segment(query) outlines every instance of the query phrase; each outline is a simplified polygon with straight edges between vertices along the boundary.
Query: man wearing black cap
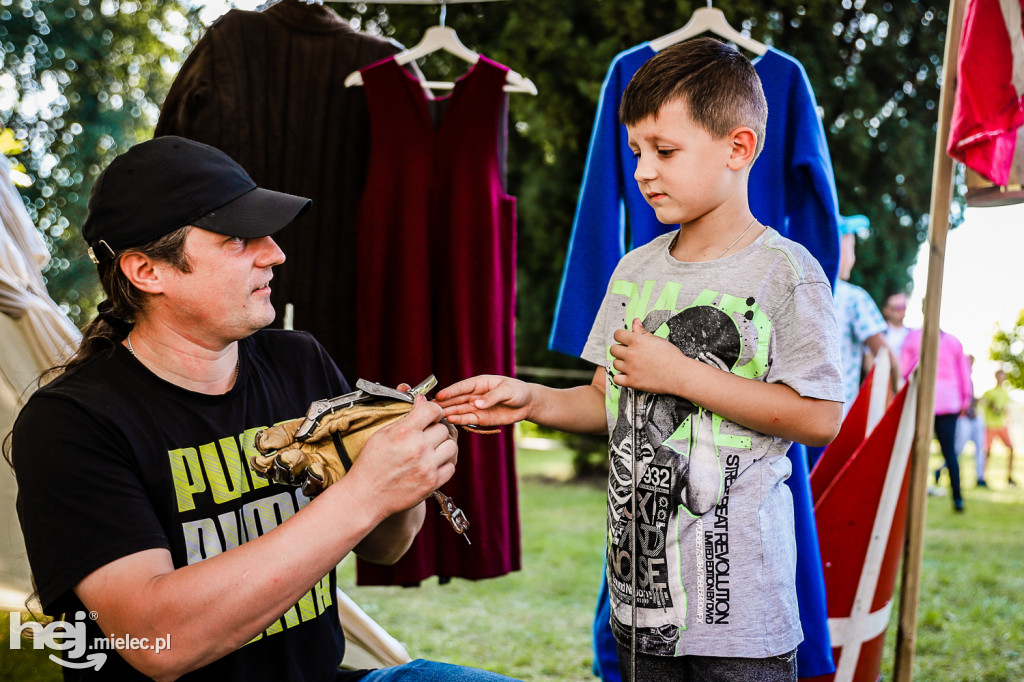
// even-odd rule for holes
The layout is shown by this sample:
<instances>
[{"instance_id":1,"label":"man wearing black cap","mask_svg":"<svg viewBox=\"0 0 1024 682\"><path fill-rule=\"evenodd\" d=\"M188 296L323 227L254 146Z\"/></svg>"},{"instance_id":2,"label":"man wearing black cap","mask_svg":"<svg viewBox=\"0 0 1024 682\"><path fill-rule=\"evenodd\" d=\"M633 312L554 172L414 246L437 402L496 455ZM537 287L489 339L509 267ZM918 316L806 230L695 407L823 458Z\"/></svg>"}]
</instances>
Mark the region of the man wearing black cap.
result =
<instances>
[{"instance_id":1,"label":"man wearing black cap","mask_svg":"<svg viewBox=\"0 0 1024 682\"><path fill-rule=\"evenodd\" d=\"M107 297L84 332L82 346L54 380L34 393L15 424L10 450L19 482L18 511L43 611L82 629L83 641L62 651L65 677L174 678L193 670L199 679L275 680L334 679L345 647L335 608L335 567L350 550L374 561L393 562L405 552L423 521L423 499L453 475L458 448L441 419L441 408L421 398L406 417L372 436L349 473L311 502L295 487L272 484L248 470L256 431L303 415L312 401L349 392L348 383L316 341L306 333L264 329L275 317L269 298L273 267L285 259L271 236L309 208L307 199L258 188L239 165L214 148L177 137L163 137L138 145L115 159L95 183L83 232ZM337 674L337 679L415 679L427 672L441 679L508 679L488 673L425 661L386 671ZM105 649L95 643L105 636L112 645Z\"/></svg>"}]
</instances>

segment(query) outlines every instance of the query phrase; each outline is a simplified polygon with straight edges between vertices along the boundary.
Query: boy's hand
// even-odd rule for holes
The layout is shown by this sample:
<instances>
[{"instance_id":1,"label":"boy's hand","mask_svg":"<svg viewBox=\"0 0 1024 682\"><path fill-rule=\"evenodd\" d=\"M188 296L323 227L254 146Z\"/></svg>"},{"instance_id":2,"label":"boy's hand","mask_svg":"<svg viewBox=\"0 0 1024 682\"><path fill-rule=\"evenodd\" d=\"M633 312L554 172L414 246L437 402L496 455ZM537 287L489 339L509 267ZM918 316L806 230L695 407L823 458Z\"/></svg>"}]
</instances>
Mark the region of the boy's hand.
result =
<instances>
[{"instance_id":1,"label":"boy's hand","mask_svg":"<svg viewBox=\"0 0 1024 682\"><path fill-rule=\"evenodd\" d=\"M528 384L519 380L495 375L483 375L459 381L437 393L435 401L444 409L444 415L453 425L497 426L512 424L528 418L532 395Z\"/></svg>"},{"instance_id":2,"label":"boy's hand","mask_svg":"<svg viewBox=\"0 0 1024 682\"><path fill-rule=\"evenodd\" d=\"M613 381L620 386L633 388L651 393L678 395L679 388L672 380L672 369L685 357L679 349L667 340L653 334L645 329L639 319L634 319L631 330L620 329L614 333L613 337L617 344L610 347L609 352L615 359L611 365L620 373L613 376Z\"/></svg>"}]
</instances>

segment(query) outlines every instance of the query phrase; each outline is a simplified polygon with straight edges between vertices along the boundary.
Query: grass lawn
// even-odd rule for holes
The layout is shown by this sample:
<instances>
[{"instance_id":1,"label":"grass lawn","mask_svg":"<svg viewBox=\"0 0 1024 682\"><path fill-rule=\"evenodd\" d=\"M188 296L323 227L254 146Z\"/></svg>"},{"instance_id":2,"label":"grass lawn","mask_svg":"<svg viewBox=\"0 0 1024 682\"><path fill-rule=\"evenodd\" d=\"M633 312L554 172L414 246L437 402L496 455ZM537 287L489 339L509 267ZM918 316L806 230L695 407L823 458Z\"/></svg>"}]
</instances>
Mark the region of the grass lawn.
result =
<instances>
[{"instance_id":1,"label":"grass lawn","mask_svg":"<svg viewBox=\"0 0 1024 682\"><path fill-rule=\"evenodd\" d=\"M432 578L418 588L355 587L354 562L345 561L340 568L341 587L371 616L403 644L412 656L487 668L524 680L590 681L590 629L594 601L599 582L604 524L604 490L602 484L567 482L571 469L568 450L521 450L519 458L523 570L505 577L477 582L456 580L442 587ZM929 497L915 662L915 680L1024 680L1024 550L1024 490L1006 487L1006 458L998 449L989 464L989 489L973 486L973 457L962 457L967 512L955 515L948 496ZM0 681L60 680L60 667L46 659L46 651L10 650L6 614L0 614ZM883 661L882 676L891 680L898 608L894 608ZM1018 463L1017 480L1024 481L1024 463ZM932 469L941 460L933 456Z\"/></svg>"},{"instance_id":2,"label":"grass lawn","mask_svg":"<svg viewBox=\"0 0 1024 682\"><path fill-rule=\"evenodd\" d=\"M539 451L520 451L519 462L522 539L522 570L503 577L480 581L455 580L441 587L435 579L426 580L419 588L355 587L354 561L343 562L340 574L341 589L406 647L411 656L490 669L516 678L534 680L595 680L591 672L590 631L595 600L601 577L605 510L604 481L587 484L563 483L558 479L572 475L568 450Z\"/></svg>"},{"instance_id":3,"label":"grass lawn","mask_svg":"<svg viewBox=\"0 0 1024 682\"><path fill-rule=\"evenodd\" d=\"M960 465L966 512L959 515L952 510L948 479L944 473L940 483L945 496L928 497L925 542L917 617L917 640L915 650L915 678L922 680L953 680L1016 681L1024 679L1024 563L1024 488L1007 486L1006 452L996 448L987 466L988 488L976 488L974 456L961 456ZM893 610L882 667L883 674L891 679L899 607ZM943 461L934 447L929 470L934 471ZM1024 468L1018 453L1014 478L1020 482Z\"/></svg>"}]
</instances>

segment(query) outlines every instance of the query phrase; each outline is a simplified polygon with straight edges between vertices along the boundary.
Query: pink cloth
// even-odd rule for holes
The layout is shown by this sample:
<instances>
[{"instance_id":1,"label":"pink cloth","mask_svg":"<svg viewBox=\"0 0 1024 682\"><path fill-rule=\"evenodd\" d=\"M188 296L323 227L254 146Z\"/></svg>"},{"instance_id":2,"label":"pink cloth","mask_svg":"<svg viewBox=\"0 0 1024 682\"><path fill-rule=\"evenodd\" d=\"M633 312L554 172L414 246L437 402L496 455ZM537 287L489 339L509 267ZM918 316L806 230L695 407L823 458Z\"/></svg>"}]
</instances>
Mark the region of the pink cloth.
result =
<instances>
[{"instance_id":1,"label":"pink cloth","mask_svg":"<svg viewBox=\"0 0 1024 682\"><path fill-rule=\"evenodd\" d=\"M958 414L968 409L972 400L973 385L970 374L970 366L960 341L951 334L942 331L940 335L935 390L935 415ZM918 363L921 343L921 329L910 330L901 352L901 365L905 378Z\"/></svg>"},{"instance_id":2,"label":"pink cloth","mask_svg":"<svg viewBox=\"0 0 1024 682\"><path fill-rule=\"evenodd\" d=\"M998 0L970 0L967 6L958 61L958 76L947 153L997 185L1007 185L1016 146L1016 130L1024 124L1024 109L1018 89L1014 85L1014 50L1020 52L1022 37L1018 13L1016 25L1010 27Z\"/></svg>"}]
</instances>

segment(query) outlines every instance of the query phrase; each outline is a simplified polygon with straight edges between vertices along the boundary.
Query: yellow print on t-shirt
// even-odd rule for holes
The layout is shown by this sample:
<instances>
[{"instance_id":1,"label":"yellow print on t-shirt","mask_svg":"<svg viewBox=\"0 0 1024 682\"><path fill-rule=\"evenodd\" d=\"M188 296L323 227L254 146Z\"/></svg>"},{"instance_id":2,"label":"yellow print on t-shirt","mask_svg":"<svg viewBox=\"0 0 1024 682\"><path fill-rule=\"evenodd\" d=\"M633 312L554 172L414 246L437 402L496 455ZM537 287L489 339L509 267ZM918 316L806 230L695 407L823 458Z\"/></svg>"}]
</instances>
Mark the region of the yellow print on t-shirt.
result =
<instances>
[{"instance_id":1,"label":"yellow print on t-shirt","mask_svg":"<svg viewBox=\"0 0 1024 682\"><path fill-rule=\"evenodd\" d=\"M255 434L265 427L254 427L235 437L226 437L194 447L177 448L168 452L170 468L181 525L187 564L193 564L224 552L268 532L290 518L310 501L298 488L284 488L279 492L261 497L249 495L252 499L240 505L236 503L225 509L222 505L239 500L242 496L270 485L267 480L254 474L248 464L253 455L259 454L254 444ZM252 641L271 635L317 617L333 605L330 574L311 588L290 610ZM224 511L212 513L219 508Z\"/></svg>"}]
</instances>

